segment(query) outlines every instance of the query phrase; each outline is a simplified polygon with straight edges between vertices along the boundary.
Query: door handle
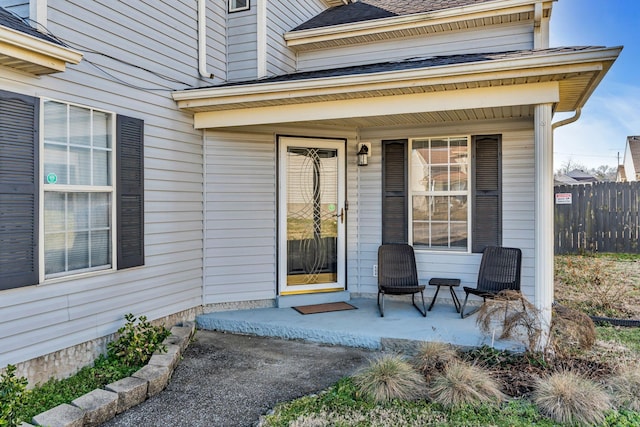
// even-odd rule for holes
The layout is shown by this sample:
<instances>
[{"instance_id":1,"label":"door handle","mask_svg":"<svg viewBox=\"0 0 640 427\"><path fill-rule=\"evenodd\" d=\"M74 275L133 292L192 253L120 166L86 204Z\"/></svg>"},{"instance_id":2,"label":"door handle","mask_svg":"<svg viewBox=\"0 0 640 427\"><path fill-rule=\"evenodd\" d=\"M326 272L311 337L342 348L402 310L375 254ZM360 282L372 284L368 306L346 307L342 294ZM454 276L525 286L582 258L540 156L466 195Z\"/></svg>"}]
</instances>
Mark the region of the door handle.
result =
<instances>
[{"instance_id":1,"label":"door handle","mask_svg":"<svg viewBox=\"0 0 640 427\"><path fill-rule=\"evenodd\" d=\"M340 219L341 224L345 223L344 222L344 208L341 208L339 214L335 214L335 217Z\"/></svg>"}]
</instances>

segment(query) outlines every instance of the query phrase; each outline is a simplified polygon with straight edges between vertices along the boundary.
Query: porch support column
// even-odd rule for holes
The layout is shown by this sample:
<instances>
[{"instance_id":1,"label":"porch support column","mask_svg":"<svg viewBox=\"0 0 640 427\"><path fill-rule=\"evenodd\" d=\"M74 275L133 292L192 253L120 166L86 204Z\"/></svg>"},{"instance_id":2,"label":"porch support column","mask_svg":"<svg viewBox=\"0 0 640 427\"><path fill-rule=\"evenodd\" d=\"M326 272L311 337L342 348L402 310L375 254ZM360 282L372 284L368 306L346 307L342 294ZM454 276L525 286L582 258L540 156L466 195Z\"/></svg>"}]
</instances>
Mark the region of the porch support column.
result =
<instances>
[{"instance_id":1,"label":"porch support column","mask_svg":"<svg viewBox=\"0 0 640 427\"><path fill-rule=\"evenodd\" d=\"M537 104L534 110L535 172L535 276L534 306L541 312L543 325L548 328L551 323L551 311L554 295L554 276L553 272L554 258L554 218L553 163L553 135L551 123L552 117L552 104Z\"/></svg>"}]
</instances>

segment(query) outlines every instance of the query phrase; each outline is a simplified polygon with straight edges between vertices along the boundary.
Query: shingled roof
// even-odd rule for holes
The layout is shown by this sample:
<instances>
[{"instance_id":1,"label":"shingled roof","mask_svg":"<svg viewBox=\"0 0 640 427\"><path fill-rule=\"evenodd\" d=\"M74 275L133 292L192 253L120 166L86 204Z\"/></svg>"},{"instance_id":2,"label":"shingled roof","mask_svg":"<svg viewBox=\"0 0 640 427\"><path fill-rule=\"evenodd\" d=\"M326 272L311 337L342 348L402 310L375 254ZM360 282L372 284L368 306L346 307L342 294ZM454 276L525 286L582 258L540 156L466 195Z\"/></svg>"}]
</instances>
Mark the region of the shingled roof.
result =
<instances>
[{"instance_id":1,"label":"shingled roof","mask_svg":"<svg viewBox=\"0 0 640 427\"><path fill-rule=\"evenodd\" d=\"M19 17L13 14L0 6L0 26L2 26L46 41L59 45L64 46L64 44L52 37L37 30L26 23Z\"/></svg>"},{"instance_id":2,"label":"shingled roof","mask_svg":"<svg viewBox=\"0 0 640 427\"><path fill-rule=\"evenodd\" d=\"M360 1L328 9L306 22L293 29L292 31L297 31L365 21L413 14L430 12L471 5L488 2L493 0L358 0Z\"/></svg>"},{"instance_id":3,"label":"shingled roof","mask_svg":"<svg viewBox=\"0 0 640 427\"><path fill-rule=\"evenodd\" d=\"M570 53L599 48L592 46L581 46L579 47L566 47L530 50L523 50L493 53L478 53L436 56L424 58L410 58L403 60L345 67L287 74L272 77L245 81L229 82L210 87L226 87L259 84L286 82L335 77L362 75L394 71L398 71L461 64L540 56L557 53ZM194 88L189 90L194 90L199 88Z\"/></svg>"}]
</instances>

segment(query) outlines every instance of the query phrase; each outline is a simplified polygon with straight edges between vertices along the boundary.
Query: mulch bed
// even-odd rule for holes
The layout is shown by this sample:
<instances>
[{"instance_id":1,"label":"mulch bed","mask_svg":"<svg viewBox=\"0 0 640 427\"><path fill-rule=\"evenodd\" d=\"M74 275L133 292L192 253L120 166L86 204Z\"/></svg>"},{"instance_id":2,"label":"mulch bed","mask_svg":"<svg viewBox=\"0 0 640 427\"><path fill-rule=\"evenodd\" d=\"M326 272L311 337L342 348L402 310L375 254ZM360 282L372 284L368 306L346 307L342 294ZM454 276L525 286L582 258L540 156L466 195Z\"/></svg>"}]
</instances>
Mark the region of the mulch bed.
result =
<instances>
[{"instance_id":1,"label":"mulch bed","mask_svg":"<svg viewBox=\"0 0 640 427\"><path fill-rule=\"evenodd\" d=\"M609 376L614 372L613 367L605 363L594 361L574 358L564 359L556 359L544 361L533 359L525 354L502 355L501 360L496 360L488 364L485 356L468 353L465 358L469 361L483 364L501 384L503 392L509 396L515 398L526 397L530 395L534 389L537 380L556 372L569 371L576 372L590 379L597 381Z\"/></svg>"}]
</instances>

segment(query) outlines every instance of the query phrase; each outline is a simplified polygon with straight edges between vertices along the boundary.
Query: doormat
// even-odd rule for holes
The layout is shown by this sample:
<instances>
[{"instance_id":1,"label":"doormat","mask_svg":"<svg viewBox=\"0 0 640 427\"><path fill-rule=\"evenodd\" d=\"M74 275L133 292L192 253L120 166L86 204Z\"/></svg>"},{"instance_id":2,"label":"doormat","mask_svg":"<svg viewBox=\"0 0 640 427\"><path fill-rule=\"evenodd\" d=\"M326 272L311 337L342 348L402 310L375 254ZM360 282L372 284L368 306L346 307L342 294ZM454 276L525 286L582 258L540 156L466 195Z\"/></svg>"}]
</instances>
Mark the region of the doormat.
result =
<instances>
[{"instance_id":1,"label":"doormat","mask_svg":"<svg viewBox=\"0 0 640 427\"><path fill-rule=\"evenodd\" d=\"M345 302L335 302L333 303L328 303L312 305L291 307L295 310L304 315L308 314L312 314L328 312L349 310L358 309L354 306Z\"/></svg>"}]
</instances>

